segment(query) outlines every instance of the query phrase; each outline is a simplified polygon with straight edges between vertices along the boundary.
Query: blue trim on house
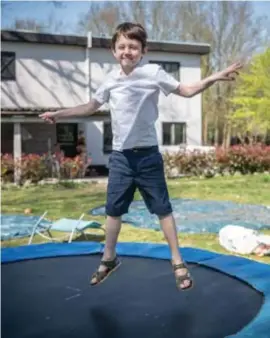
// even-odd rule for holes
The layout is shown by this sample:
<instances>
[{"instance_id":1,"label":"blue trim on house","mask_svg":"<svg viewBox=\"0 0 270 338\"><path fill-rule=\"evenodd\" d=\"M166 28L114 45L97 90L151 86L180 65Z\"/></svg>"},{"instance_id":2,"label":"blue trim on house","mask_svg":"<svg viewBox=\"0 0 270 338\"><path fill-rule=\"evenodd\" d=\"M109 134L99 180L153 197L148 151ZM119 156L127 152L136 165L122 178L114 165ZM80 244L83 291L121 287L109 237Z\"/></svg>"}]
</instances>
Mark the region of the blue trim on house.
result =
<instances>
[{"instance_id":1,"label":"blue trim on house","mask_svg":"<svg viewBox=\"0 0 270 338\"><path fill-rule=\"evenodd\" d=\"M181 250L184 260L190 263L197 263L212 268L248 283L252 287L264 294L265 301L257 315L248 325L235 335L229 336L236 338L246 338L250 337L265 338L269 338L270 326L269 316L270 310L270 265L265 264L239 257L215 253L204 250L191 248L182 248ZM53 257L79 255L101 254L104 248L103 244L92 242L76 242L71 243L53 243L16 247L5 248L1 249L1 263L11 263L26 260ZM168 246L164 244L134 243L118 243L117 250L118 255L162 259L170 259L170 252Z\"/></svg>"}]
</instances>

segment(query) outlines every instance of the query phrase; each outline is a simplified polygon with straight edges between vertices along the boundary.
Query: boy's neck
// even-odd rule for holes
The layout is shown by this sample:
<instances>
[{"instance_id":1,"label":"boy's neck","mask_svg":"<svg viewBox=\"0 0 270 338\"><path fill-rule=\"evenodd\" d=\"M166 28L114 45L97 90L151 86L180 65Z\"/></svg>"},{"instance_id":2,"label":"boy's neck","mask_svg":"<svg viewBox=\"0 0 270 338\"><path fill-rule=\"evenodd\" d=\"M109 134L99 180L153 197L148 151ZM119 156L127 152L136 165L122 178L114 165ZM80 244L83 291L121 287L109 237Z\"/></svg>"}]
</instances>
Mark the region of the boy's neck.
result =
<instances>
[{"instance_id":1,"label":"boy's neck","mask_svg":"<svg viewBox=\"0 0 270 338\"><path fill-rule=\"evenodd\" d=\"M129 75L136 67L136 66L132 67L121 67L121 73L125 75Z\"/></svg>"}]
</instances>

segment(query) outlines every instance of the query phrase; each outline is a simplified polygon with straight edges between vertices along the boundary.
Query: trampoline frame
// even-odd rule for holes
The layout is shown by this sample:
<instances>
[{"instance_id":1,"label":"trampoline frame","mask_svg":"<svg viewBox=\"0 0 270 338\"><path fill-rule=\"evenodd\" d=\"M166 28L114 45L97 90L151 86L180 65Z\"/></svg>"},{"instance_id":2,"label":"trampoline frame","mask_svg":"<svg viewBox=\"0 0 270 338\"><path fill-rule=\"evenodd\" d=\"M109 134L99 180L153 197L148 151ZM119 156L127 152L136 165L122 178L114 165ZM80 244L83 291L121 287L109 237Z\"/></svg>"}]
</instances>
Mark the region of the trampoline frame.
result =
<instances>
[{"instance_id":1,"label":"trampoline frame","mask_svg":"<svg viewBox=\"0 0 270 338\"><path fill-rule=\"evenodd\" d=\"M189 263L199 264L216 270L238 279L246 283L264 295L264 302L257 316L246 326L236 334L227 337L242 338L252 337L261 338L268 338L267 332L270 332L270 323L269 319L270 307L270 265L258 262L248 259L231 255L226 255L193 248L182 248L181 252L185 261ZM53 243L39 244L28 246L10 247L1 249L1 263L3 264L33 259L50 258L55 257L88 255L93 254L102 254L104 249L104 245L96 242L74 242L72 243ZM134 243L117 243L117 252L119 256L129 256L147 258L163 259L170 260L170 252L168 246L164 244Z\"/></svg>"}]
</instances>

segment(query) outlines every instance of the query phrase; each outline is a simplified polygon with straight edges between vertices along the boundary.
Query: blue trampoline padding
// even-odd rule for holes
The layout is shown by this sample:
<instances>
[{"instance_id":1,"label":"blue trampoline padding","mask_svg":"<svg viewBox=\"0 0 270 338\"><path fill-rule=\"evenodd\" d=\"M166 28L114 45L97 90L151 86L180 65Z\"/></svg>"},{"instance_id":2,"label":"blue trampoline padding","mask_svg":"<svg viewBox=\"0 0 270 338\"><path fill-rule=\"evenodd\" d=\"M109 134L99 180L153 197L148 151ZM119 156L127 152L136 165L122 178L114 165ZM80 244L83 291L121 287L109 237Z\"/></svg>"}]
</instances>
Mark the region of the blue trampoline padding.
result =
<instances>
[{"instance_id":1,"label":"blue trampoline padding","mask_svg":"<svg viewBox=\"0 0 270 338\"><path fill-rule=\"evenodd\" d=\"M64 256L79 255L84 255L93 254L101 252L102 248L102 244L93 242L82 242L78 243L54 243L36 244L24 246L12 247L2 249L1 262L4 263L20 261L31 259L47 258L54 257Z\"/></svg>"},{"instance_id":2,"label":"blue trampoline padding","mask_svg":"<svg viewBox=\"0 0 270 338\"><path fill-rule=\"evenodd\" d=\"M270 326L269 316L270 310L270 265L257 262L245 258L229 255L225 255L194 248L182 248L181 250L184 260L190 263L198 263L207 267L213 268L219 271L241 280L247 283L254 288L264 294L265 301L258 315L245 327L235 335L229 336L236 338L256 337L257 338L269 338ZM74 242L72 243L56 243L40 244L28 246L13 247L1 249L1 263L7 263L32 259L66 256L97 254L103 252L104 248L103 244L92 242ZM164 244L136 243L118 243L117 248L118 255L162 259L170 259L170 254L169 247Z\"/></svg>"}]
</instances>

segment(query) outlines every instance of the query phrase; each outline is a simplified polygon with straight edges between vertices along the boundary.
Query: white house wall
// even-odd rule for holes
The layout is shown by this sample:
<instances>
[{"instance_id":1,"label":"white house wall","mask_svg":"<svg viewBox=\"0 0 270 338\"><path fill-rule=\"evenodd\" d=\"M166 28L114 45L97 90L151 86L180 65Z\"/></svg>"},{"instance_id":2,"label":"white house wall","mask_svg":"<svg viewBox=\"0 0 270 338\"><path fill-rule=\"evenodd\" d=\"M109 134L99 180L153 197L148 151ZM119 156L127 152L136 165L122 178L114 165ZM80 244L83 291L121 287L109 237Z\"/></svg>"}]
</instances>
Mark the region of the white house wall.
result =
<instances>
[{"instance_id":1,"label":"white house wall","mask_svg":"<svg viewBox=\"0 0 270 338\"><path fill-rule=\"evenodd\" d=\"M2 107L16 108L17 107L67 107L76 105L85 102L86 97L85 54L85 48L59 45L1 42L2 51L11 51L16 53L16 81L2 81L1 86L1 103Z\"/></svg>"},{"instance_id":2,"label":"white house wall","mask_svg":"<svg viewBox=\"0 0 270 338\"><path fill-rule=\"evenodd\" d=\"M91 122L87 123L86 131L85 136L86 134L87 144L88 154L89 156L92 160L92 164L99 165L107 165L108 163L109 156L108 154L104 154L103 149L103 122L101 121L95 121Z\"/></svg>"},{"instance_id":3,"label":"white house wall","mask_svg":"<svg viewBox=\"0 0 270 338\"><path fill-rule=\"evenodd\" d=\"M118 64L112 54L110 50L108 50L97 48L91 48L90 51L90 60L91 66L90 70L91 78L91 88L90 95L97 90L97 89L102 83L106 78L106 75L118 66Z\"/></svg>"}]
</instances>

